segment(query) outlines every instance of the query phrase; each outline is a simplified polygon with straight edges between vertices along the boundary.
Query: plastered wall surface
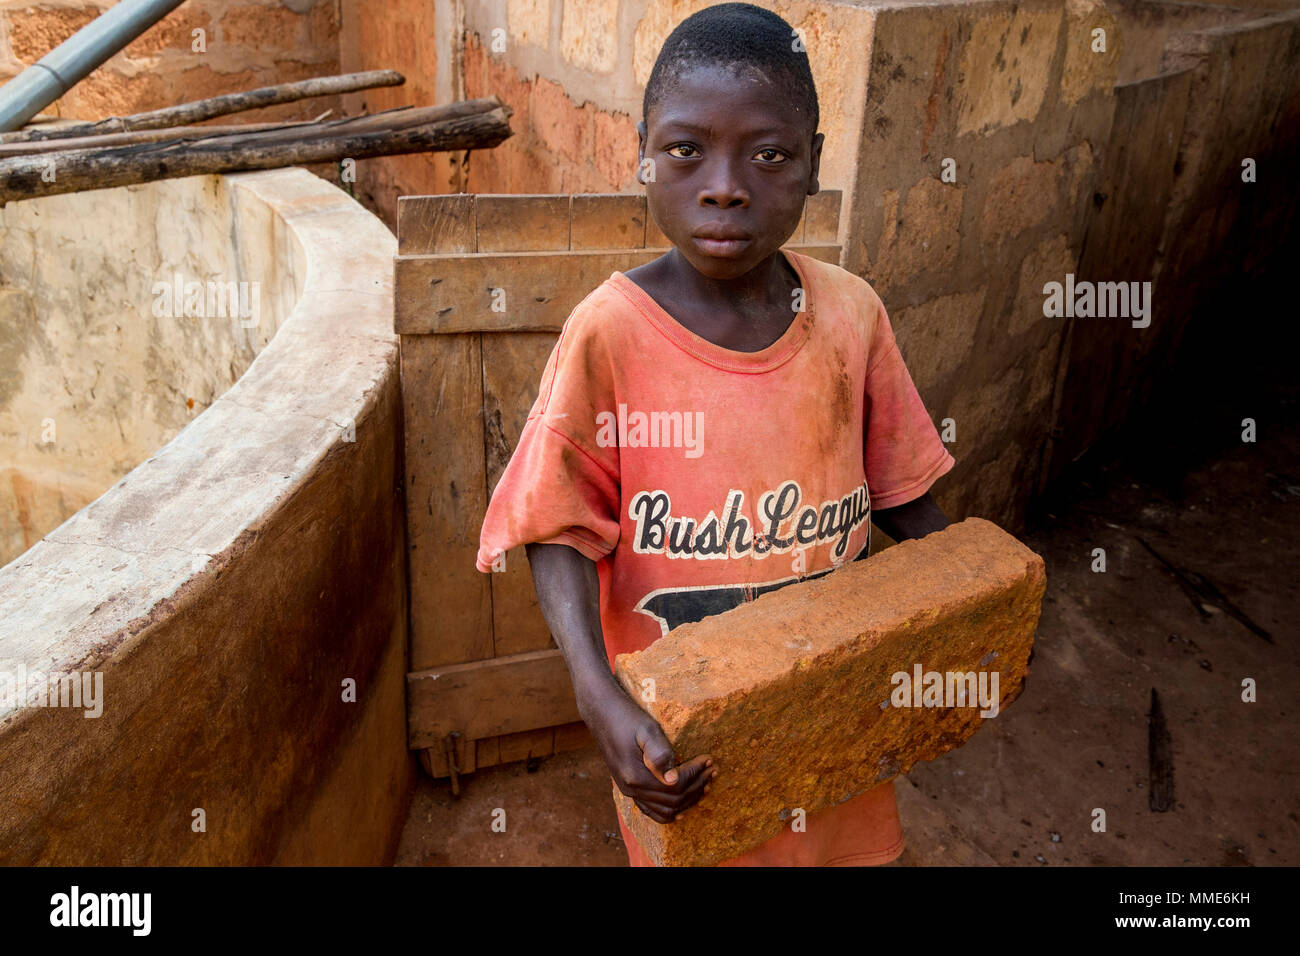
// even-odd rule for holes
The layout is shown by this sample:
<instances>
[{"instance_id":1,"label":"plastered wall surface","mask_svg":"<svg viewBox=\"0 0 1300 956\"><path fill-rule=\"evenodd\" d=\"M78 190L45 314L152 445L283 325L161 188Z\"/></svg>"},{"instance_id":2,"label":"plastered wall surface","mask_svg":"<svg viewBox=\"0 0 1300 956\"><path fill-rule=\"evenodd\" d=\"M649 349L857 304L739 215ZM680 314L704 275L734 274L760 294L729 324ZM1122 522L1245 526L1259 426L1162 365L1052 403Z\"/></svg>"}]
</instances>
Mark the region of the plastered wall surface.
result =
<instances>
[{"instance_id":1,"label":"plastered wall surface","mask_svg":"<svg viewBox=\"0 0 1300 956\"><path fill-rule=\"evenodd\" d=\"M247 208L236 225L215 210L235 209L226 179L214 176L172 180L144 186L70 194L10 204L0 210L0 333L6 346L0 353L0 564L7 563L107 489L174 436L238 380L293 307L305 277L302 250L264 208Z\"/></svg>"},{"instance_id":2,"label":"plastered wall surface","mask_svg":"<svg viewBox=\"0 0 1300 956\"><path fill-rule=\"evenodd\" d=\"M22 379L27 390L50 378L64 338L94 340L65 395L18 392L36 411L56 403L69 440L147 459L0 570L0 864L373 864L390 862L406 811L415 764L405 747L406 604L397 341L392 332L392 233L345 194L300 168L163 182L94 194L103 216L81 232L54 213L68 197L32 200L6 207L5 254L47 280L18 288L35 309L51 308L49 325L25 341L35 375ZM254 342L241 345L200 323L164 322L148 336L118 328L151 327L147 280L174 265L264 282L273 293ZM167 389L132 389L153 375L220 387L226 374L239 376L165 444L146 452L143 443L179 423L149 410L171 396ZM94 695L51 706L50 675L77 675ZM87 326L75 325L77 297L115 305L89 309ZM32 253L67 262L30 267ZM95 357L104 361L100 387L90 378ZM120 416L133 441L111 427ZM140 236L120 239L129 224Z\"/></svg>"}]
</instances>

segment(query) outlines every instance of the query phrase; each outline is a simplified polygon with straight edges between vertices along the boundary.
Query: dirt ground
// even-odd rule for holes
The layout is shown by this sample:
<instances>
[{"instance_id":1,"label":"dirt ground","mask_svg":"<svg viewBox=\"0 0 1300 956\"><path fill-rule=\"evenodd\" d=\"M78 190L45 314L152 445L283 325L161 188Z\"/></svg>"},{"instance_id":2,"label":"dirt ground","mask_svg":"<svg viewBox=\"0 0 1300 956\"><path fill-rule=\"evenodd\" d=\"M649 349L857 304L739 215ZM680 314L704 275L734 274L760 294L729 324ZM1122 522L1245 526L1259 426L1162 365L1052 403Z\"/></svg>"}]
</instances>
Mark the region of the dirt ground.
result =
<instances>
[{"instance_id":1,"label":"dirt ground","mask_svg":"<svg viewBox=\"0 0 1300 956\"><path fill-rule=\"evenodd\" d=\"M1070 478L1022 537L1047 564L1047 590L1029 679L1021 698L959 750L915 769L896 787L908 846L896 865L1300 865L1300 710L1295 699L1300 669L1294 620L1300 545L1300 405L1294 388L1244 390L1227 402L1188 379L1190 390L1150 411L1112 448L1093 457L1106 463ZM398 865L627 865L602 760L591 749L547 758L531 773L522 763L485 770L464 779L461 799L452 800L447 782L422 777L399 849ZM1149 716L1153 689L1157 690L1170 744L1174 801L1164 813L1150 809ZM1242 418L1257 421L1257 441L1242 442ZM1257 702L1242 701L1244 679L1255 681ZM1093 571L1096 547L1105 551L1105 572ZM493 832L496 810L505 811L506 832ZM1098 808L1105 812L1105 832L1093 830Z\"/></svg>"}]
</instances>

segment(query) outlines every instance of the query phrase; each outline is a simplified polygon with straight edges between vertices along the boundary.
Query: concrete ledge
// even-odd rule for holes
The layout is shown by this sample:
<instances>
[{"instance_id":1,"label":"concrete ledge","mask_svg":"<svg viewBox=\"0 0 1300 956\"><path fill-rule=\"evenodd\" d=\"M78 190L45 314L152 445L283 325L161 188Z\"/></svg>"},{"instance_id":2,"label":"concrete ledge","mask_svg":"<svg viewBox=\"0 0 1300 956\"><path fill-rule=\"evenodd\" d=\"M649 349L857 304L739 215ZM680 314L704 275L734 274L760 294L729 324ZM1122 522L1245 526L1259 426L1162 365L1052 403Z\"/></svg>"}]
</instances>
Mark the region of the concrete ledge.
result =
<instances>
[{"instance_id":1,"label":"concrete ledge","mask_svg":"<svg viewBox=\"0 0 1300 956\"><path fill-rule=\"evenodd\" d=\"M103 715L88 720L81 709L10 706L0 712L0 862L7 864L146 864L381 863L392 859L409 795L414 765L406 749L403 686L406 652L397 342L391 331L393 235L345 194L300 168L217 177L221 202L205 209L253 251L285 250L302 261L297 301L242 377L158 452L0 572L0 672L102 673Z\"/></svg>"}]
</instances>

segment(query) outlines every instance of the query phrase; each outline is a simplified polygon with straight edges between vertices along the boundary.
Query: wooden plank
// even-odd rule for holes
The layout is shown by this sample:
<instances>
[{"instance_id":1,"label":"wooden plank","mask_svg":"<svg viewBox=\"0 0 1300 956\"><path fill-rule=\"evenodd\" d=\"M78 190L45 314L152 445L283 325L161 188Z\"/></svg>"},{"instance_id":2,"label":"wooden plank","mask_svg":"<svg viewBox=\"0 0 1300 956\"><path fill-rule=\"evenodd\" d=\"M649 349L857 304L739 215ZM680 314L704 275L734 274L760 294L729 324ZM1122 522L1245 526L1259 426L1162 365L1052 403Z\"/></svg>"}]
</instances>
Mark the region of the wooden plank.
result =
<instances>
[{"instance_id":1,"label":"wooden plank","mask_svg":"<svg viewBox=\"0 0 1300 956\"><path fill-rule=\"evenodd\" d=\"M802 245L788 245L784 247L828 263L839 265L841 256L841 246L837 244L806 244Z\"/></svg>"},{"instance_id":2,"label":"wooden plank","mask_svg":"<svg viewBox=\"0 0 1300 956\"><path fill-rule=\"evenodd\" d=\"M1172 809L1174 804L1174 785L1172 751L1172 742L1157 690L1152 687L1150 698L1149 727L1148 741L1149 763L1148 804L1151 812L1166 812Z\"/></svg>"},{"instance_id":3,"label":"wooden plank","mask_svg":"<svg viewBox=\"0 0 1300 956\"><path fill-rule=\"evenodd\" d=\"M475 197L472 193L454 195L408 196L398 197L398 234L399 254L473 253L477 251L475 244Z\"/></svg>"},{"instance_id":4,"label":"wooden plank","mask_svg":"<svg viewBox=\"0 0 1300 956\"><path fill-rule=\"evenodd\" d=\"M553 752L553 728L548 727L539 730L505 735L499 738L500 764L537 757L550 756Z\"/></svg>"},{"instance_id":5,"label":"wooden plank","mask_svg":"<svg viewBox=\"0 0 1300 956\"><path fill-rule=\"evenodd\" d=\"M395 278L395 329L403 335L434 333L541 331L558 332L576 304L617 270L624 272L660 257L655 249L588 252L532 252L466 256L397 256ZM838 265L841 247L833 243L795 244L785 247Z\"/></svg>"},{"instance_id":6,"label":"wooden plank","mask_svg":"<svg viewBox=\"0 0 1300 956\"><path fill-rule=\"evenodd\" d=\"M595 746L595 740L588 729L584 722L579 721L554 727L554 753L561 753Z\"/></svg>"},{"instance_id":7,"label":"wooden plank","mask_svg":"<svg viewBox=\"0 0 1300 956\"><path fill-rule=\"evenodd\" d=\"M806 198L804 216L805 228L803 242L810 245L833 244L838 242L839 221L842 198L842 190L823 190L815 195Z\"/></svg>"},{"instance_id":8,"label":"wooden plank","mask_svg":"<svg viewBox=\"0 0 1300 956\"><path fill-rule=\"evenodd\" d=\"M499 737L491 737L476 741L476 769L482 769L500 764L499 749Z\"/></svg>"},{"instance_id":9,"label":"wooden plank","mask_svg":"<svg viewBox=\"0 0 1300 956\"><path fill-rule=\"evenodd\" d=\"M647 214L645 222L645 247L662 251L671 248L672 244L658 227L647 209Z\"/></svg>"},{"instance_id":10,"label":"wooden plank","mask_svg":"<svg viewBox=\"0 0 1300 956\"><path fill-rule=\"evenodd\" d=\"M477 740L477 770L518 760L585 749L595 746L595 741L584 723L577 721L537 731L524 732ZM447 776L444 759L442 771L431 776ZM553 740L547 736L553 731Z\"/></svg>"},{"instance_id":11,"label":"wooden plank","mask_svg":"<svg viewBox=\"0 0 1300 956\"><path fill-rule=\"evenodd\" d=\"M436 744L419 750L418 755L421 765L432 778L450 777L446 759L445 746L441 741ZM470 741L463 738L458 740L456 749L458 773L469 773L477 769L475 741Z\"/></svg>"},{"instance_id":12,"label":"wooden plank","mask_svg":"<svg viewBox=\"0 0 1300 956\"><path fill-rule=\"evenodd\" d=\"M490 495L499 480L518 442L529 412L536 399L542 374L557 338L554 333L521 332L505 335L485 335L483 342L483 383L487 482ZM554 645L539 607L524 547L519 547L506 552L505 570L491 574L492 605L496 652L498 656L544 649Z\"/></svg>"},{"instance_id":13,"label":"wooden plank","mask_svg":"<svg viewBox=\"0 0 1300 956\"><path fill-rule=\"evenodd\" d=\"M489 577L475 569L479 532L487 505L484 456L481 342L478 334L429 336L401 336L401 372L405 437L405 464L410 594L410 666L417 670L445 664L482 659L493 655Z\"/></svg>"},{"instance_id":14,"label":"wooden plank","mask_svg":"<svg viewBox=\"0 0 1300 956\"><path fill-rule=\"evenodd\" d=\"M570 248L574 251L628 249L645 248L646 201L644 194L597 194L593 195L574 195L572 199Z\"/></svg>"},{"instance_id":15,"label":"wooden plank","mask_svg":"<svg viewBox=\"0 0 1300 956\"><path fill-rule=\"evenodd\" d=\"M545 728L574 721L579 717L566 664L558 648L421 670L407 675L408 705L408 745L414 749L431 747L453 730L472 740Z\"/></svg>"},{"instance_id":16,"label":"wooden plank","mask_svg":"<svg viewBox=\"0 0 1300 956\"><path fill-rule=\"evenodd\" d=\"M612 252L529 252L459 256L397 256L395 276L395 328L401 334L483 331L559 331L575 305L615 271L624 271L657 258L658 253L642 250Z\"/></svg>"},{"instance_id":17,"label":"wooden plank","mask_svg":"<svg viewBox=\"0 0 1300 956\"><path fill-rule=\"evenodd\" d=\"M559 331L574 305L615 271L626 271L658 257L653 251L626 251L591 253L511 253L494 255L398 257L396 264L395 318L397 331L404 334L482 331Z\"/></svg>"},{"instance_id":18,"label":"wooden plank","mask_svg":"<svg viewBox=\"0 0 1300 956\"><path fill-rule=\"evenodd\" d=\"M479 194L476 199L477 249L480 253L524 251L556 251L569 249L570 195L513 195Z\"/></svg>"}]
</instances>

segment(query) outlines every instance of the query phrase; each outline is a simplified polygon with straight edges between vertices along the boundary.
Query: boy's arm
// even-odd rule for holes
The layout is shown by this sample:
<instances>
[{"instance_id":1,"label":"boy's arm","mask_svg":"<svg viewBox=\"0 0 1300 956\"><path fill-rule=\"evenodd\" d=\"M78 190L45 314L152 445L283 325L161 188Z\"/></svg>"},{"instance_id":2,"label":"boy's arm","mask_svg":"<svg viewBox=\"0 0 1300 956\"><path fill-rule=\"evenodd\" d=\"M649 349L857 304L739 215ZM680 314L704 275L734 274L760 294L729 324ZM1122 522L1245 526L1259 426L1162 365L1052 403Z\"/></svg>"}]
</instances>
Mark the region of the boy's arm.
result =
<instances>
[{"instance_id":1,"label":"boy's arm","mask_svg":"<svg viewBox=\"0 0 1300 956\"><path fill-rule=\"evenodd\" d=\"M629 697L610 671L600 625L598 576L595 563L566 544L527 544L526 548L541 611L568 665L579 713L594 736L616 784L645 813L658 823L668 823L699 800L709 782L718 774L709 755L700 755L674 769L674 751L656 720Z\"/></svg>"},{"instance_id":2,"label":"boy's arm","mask_svg":"<svg viewBox=\"0 0 1300 956\"><path fill-rule=\"evenodd\" d=\"M934 531L942 530L951 523L928 491L922 496L892 508L872 511L871 517L874 524L896 542L923 537Z\"/></svg>"}]
</instances>

